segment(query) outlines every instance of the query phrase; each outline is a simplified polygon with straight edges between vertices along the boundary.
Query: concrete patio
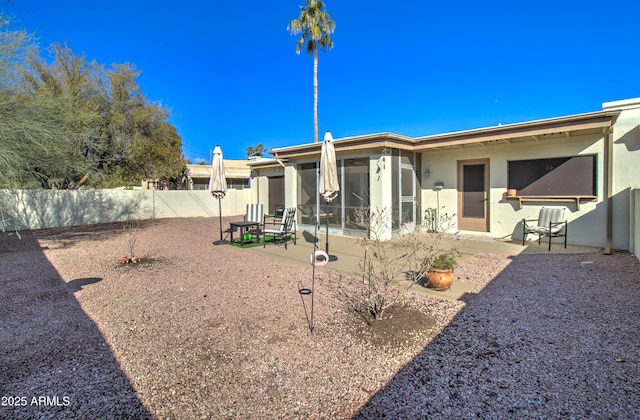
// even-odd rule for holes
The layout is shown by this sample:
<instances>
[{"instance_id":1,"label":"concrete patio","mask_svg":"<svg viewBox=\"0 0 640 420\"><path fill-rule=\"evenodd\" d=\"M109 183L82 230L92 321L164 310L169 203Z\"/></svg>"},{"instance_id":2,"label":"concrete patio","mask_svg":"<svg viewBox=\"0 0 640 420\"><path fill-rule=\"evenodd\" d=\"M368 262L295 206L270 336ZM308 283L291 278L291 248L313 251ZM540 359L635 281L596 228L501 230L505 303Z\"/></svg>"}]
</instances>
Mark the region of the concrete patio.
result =
<instances>
[{"instance_id":1,"label":"concrete patio","mask_svg":"<svg viewBox=\"0 0 640 420\"><path fill-rule=\"evenodd\" d=\"M560 243L552 243L551 251L548 250L548 244L543 241L540 245L535 241L527 241L523 247L522 242L509 239L494 239L485 237L468 235L461 235L456 243L456 247L461 254L459 261L462 261L479 253L488 253L514 255L525 254L570 254L591 253L603 250L599 248L589 247L567 244L567 249ZM318 270L328 270L343 274L357 274L359 262L363 259L364 250L356 238L343 236L329 235L329 254L336 258ZM290 241L286 250L284 245L271 245L246 248L247 252L254 252L268 255L273 258L283 259L300 264L309 265L310 256L314 249L313 243L315 238L313 232L303 231L298 231L296 246ZM454 281L452 287L445 291L437 291L422 287L415 287L411 290L418 292L449 299L458 299L472 290L472 285L461 281ZM318 248L325 250L326 237L323 231L317 235Z\"/></svg>"}]
</instances>

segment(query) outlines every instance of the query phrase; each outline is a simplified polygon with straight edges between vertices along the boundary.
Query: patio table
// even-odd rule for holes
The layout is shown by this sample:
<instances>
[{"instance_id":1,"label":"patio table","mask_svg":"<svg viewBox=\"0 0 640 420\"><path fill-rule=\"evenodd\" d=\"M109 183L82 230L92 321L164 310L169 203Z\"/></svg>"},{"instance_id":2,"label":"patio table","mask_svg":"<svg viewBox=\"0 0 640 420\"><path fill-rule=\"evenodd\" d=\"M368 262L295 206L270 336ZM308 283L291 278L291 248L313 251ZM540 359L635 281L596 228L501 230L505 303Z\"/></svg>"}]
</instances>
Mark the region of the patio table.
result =
<instances>
[{"instance_id":1,"label":"patio table","mask_svg":"<svg viewBox=\"0 0 640 420\"><path fill-rule=\"evenodd\" d=\"M246 221L242 221L238 222L230 222L230 228L231 242L233 242L233 235L234 227L239 228L240 234L240 246L244 246L245 242L244 238L244 234L248 232L251 228L256 228L257 233L256 238L259 242L260 236L260 231L259 229L260 223L256 222Z\"/></svg>"}]
</instances>

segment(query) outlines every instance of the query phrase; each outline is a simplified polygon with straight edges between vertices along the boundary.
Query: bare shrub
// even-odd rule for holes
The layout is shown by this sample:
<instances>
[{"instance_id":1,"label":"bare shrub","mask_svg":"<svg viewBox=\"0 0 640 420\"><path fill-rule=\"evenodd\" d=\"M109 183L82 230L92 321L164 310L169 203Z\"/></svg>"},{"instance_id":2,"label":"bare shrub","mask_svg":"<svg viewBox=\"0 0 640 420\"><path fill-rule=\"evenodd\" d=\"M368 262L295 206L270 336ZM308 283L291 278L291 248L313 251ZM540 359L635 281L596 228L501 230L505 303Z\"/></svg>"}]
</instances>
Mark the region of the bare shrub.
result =
<instances>
[{"instance_id":1,"label":"bare shrub","mask_svg":"<svg viewBox=\"0 0 640 420\"><path fill-rule=\"evenodd\" d=\"M0 232L6 232L8 227L12 224L15 225L13 229L18 238L21 238L21 236L16 223L13 223L13 219L10 215L8 211L3 208L4 202L5 197L3 196L0 201Z\"/></svg>"},{"instance_id":2,"label":"bare shrub","mask_svg":"<svg viewBox=\"0 0 640 420\"><path fill-rule=\"evenodd\" d=\"M455 248L456 234L451 232L454 216L428 209L425 213L425 222L423 226L417 226L414 231L393 239L387 238L388 230L384 228L391 225L392 213L387 209L368 213L367 223L369 228L369 236L358 240L364 251L364 256L359 265L356 277L360 279L358 287L347 293L354 310L363 317L369 325L383 318L386 309L403 302L406 291L423 280L423 273L427 271L435 256L444 252L451 254L457 253ZM434 221L434 214L438 215Z\"/></svg>"},{"instance_id":3,"label":"bare shrub","mask_svg":"<svg viewBox=\"0 0 640 420\"><path fill-rule=\"evenodd\" d=\"M139 222L136 220L131 220L123 222L123 230L125 234L129 252L128 256L132 258L136 257L135 248L139 226Z\"/></svg>"}]
</instances>

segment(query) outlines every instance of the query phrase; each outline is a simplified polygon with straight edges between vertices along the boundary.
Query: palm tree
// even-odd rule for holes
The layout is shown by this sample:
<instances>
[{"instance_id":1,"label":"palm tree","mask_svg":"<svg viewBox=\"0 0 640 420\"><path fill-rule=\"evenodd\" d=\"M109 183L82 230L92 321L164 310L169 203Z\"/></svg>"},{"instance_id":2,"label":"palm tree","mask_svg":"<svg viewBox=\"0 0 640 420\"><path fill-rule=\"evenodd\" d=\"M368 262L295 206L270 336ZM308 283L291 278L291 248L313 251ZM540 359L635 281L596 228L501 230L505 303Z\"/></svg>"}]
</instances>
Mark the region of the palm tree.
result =
<instances>
[{"instance_id":1,"label":"palm tree","mask_svg":"<svg viewBox=\"0 0 640 420\"><path fill-rule=\"evenodd\" d=\"M313 53L314 59L314 74L313 78L314 94L314 142L318 143L318 117L317 113L318 91L318 82L317 78L318 66L318 47L325 51L329 49L333 48L333 41L330 35L335 29L335 23L325 10L324 2L317 0L306 0L306 6L300 6L300 14L298 19L291 20L288 26L289 32L294 35L302 34L297 42L296 53L299 54L303 44L308 55Z\"/></svg>"},{"instance_id":2,"label":"palm tree","mask_svg":"<svg viewBox=\"0 0 640 420\"><path fill-rule=\"evenodd\" d=\"M265 147L261 144L259 144L254 147L252 146L247 147L246 152L246 153L249 158L251 157L258 156L262 157L262 156L265 151Z\"/></svg>"}]
</instances>

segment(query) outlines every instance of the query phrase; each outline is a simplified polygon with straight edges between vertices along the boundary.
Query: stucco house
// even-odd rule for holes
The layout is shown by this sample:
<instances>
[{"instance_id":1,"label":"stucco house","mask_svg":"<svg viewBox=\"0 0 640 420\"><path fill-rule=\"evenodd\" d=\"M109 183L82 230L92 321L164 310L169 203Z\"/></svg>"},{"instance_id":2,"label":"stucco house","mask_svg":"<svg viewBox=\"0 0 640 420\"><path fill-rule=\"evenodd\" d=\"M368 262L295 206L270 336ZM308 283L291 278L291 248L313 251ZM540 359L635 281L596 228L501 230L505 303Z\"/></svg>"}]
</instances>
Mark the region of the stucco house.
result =
<instances>
[{"instance_id":1,"label":"stucco house","mask_svg":"<svg viewBox=\"0 0 640 420\"><path fill-rule=\"evenodd\" d=\"M249 181L251 169L248 165L248 161L242 160L231 160L225 159L223 163L225 170L225 176L228 188L233 189L244 189L250 187ZM202 165L188 164L187 168L189 172L187 190L208 190L209 180L210 180L212 167L211 165Z\"/></svg>"},{"instance_id":2,"label":"stucco house","mask_svg":"<svg viewBox=\"0 0 640 420\"><path fill-rule=\"evenodd\" d=\"M366 235L366 225L361 220L368 212L388 211L393 220L386 228L385 237L389 238L425 224L425 214L435 210L452 215L455 228L463 233L496 237L522 238L522 218L536 218L541 207L564 207L569 226L568 243L600 247L607 253L614 249L633 250L640 234L636 222L640 197L640 98L604 103L600 111L554 118L413 138L390 133L381 133L335 139L335 145L341 189L340 195L328 208L318 194L318 172L321 142L270 150L272 158L248 162L252 170L252 201L265 204L270 211L277 205L297 207L298 226L303 229L328 219L331 234ZM507 197L507 189L516 189L515 197Z\"/></svg>"}]
</instances>

